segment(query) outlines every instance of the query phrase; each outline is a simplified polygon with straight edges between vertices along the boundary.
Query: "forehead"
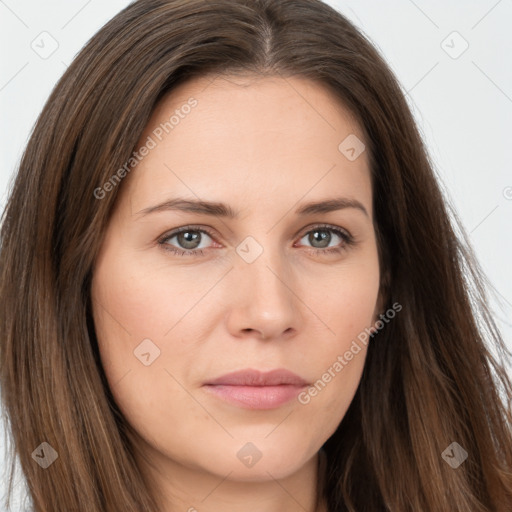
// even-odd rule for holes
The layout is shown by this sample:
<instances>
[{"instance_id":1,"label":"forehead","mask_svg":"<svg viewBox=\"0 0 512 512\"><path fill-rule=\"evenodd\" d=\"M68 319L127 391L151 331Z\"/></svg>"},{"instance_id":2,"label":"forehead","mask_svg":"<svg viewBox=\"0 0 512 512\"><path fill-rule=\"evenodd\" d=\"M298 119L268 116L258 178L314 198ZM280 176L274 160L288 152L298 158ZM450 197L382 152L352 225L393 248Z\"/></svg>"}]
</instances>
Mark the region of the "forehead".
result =
<instances>
[{"instance_id":1,"label":"forehead","mask_svg":"<svg viewBox=\"0 0 512 512\"><path fill-rule=\"evenodd\" d=\"M351 114L324 85L303 78L206 76L181 84L162 99L155 109L139 141L138 147L152 146L132 172L126 184L133 210L147 206L148 201L164 200L172 192L231 203L238 202L241 207L257 195L261 204L263 192L268 201L275 200L275 194L280 194L284 203L294 203L306 194L310 200L338 192L357 197L371 210L371 185L366 152L362 151L358 159L347 158L344 141L356 141L358 152L364 145L363 131Z\"/></svg>"}]
</instances>

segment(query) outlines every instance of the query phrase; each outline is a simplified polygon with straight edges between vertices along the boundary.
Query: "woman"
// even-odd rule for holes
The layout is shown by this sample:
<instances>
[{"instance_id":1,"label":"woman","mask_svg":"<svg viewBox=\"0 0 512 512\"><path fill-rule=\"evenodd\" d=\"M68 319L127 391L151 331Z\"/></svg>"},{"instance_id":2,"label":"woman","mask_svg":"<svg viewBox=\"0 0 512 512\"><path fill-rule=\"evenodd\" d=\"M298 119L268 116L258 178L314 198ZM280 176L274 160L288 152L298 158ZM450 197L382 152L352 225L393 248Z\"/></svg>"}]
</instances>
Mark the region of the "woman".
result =
<instances>
[{"instance_id":1,"label":"woman","mask_svg":"<svg viewBox=\"0 0 512 512\"><path fill-rule=\"evenodd\" d=\"M1 255L1 390L13 437L35 510L140 511L294 510L321 511L509 511L512 507L511 381L505 372L509 354L486 306L484 279L465 241L458 239L414 121L394 76L373 47L344 17L318 0L221 0L137 0L108 23L82 50L53 91L28 143L3 220Z\"/></svg>"}]
</instances>

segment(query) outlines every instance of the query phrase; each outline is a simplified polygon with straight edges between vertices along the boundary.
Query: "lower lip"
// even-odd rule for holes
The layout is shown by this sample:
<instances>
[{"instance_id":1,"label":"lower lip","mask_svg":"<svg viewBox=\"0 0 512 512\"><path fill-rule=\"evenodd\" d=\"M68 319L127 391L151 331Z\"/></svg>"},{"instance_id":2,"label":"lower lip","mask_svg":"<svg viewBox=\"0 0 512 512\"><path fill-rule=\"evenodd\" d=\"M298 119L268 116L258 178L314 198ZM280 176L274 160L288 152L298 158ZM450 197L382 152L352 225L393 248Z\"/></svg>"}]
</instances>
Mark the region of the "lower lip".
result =
<instances>
[{"instance_id":1,"label":"lower lip","mask_svg":"<svg viewBox=\"0 0 512 512\"><path fill-rule=\"evenodd\" d=\"M206 385L205 389L219 397L240 407L248 409L265 410L278 408L294 399L306 386L287 385L267 386L245 386L223 385Z\"/></svg>"}]
</instances>

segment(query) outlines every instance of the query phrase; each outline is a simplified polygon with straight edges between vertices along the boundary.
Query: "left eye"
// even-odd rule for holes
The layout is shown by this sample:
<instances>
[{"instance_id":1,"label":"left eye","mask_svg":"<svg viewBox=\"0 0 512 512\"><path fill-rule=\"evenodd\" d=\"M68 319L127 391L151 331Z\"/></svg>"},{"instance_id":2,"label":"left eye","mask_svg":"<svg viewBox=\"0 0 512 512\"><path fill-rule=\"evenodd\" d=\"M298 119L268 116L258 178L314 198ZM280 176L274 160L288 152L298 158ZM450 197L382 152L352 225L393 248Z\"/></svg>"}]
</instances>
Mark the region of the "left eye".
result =
<instances>
[{"instance_id":1,"label":"left eye","mask_svg":"<svg viewBox=\"0 0 512 512\"><path fill-rule=\"evenodd\" d=\"M341 238L342 242L349 243L350 239L349 235L337 229L326 227L321 227L310 230L301 238L307 238L311 244L320 243L320 247L313 247L313 249L325 249L329 247L329 242L331 242L333 237L331 233L334 233L335 237Z\"/></svg>"},{"instance_id":2,"label":"left eye","mask_svg":"<svg viewBox=\"0 0 512 512\"><path fill-rule=\"evenodd\" d=\"M185 227L172 233L160 240L159 243L165 250L182 255L198 255L202 254L202 249L209 249L208 240L204 241L204 236L213 241L213 236L209 234L205 229ZM305 238L310 245L309 248L320 253L325 252L329 252L340 251L352 244L352 236L339 229L328 226L318 226L305 233L300 239L302 245ZM330 244L334 241L334 245Z\"/></svg>"}]
</instances>

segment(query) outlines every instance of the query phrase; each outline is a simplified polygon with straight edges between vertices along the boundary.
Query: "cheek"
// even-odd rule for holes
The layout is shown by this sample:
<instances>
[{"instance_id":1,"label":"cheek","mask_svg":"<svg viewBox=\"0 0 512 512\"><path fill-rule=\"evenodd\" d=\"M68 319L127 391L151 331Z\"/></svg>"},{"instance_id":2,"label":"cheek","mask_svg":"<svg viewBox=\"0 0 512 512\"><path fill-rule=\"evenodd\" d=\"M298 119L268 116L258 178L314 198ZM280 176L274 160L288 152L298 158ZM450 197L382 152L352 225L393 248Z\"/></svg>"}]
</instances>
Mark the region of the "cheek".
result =
<instances>
[{"instance_id":1,"label":"cheek","mask_svg":"<svg viewBox=\"0 0 512 512\"><path fill-rule=\"evenodd\" d=\"M352 258L334 272L327 273L323 276L314 276L302 293L306 296L305 289L316 290L314 294L310 293L307 300L324 325L326 331L317 339L318 347L318 352L323 354L325 363L335 353L344 352L350 348L352 340L362 333L373 325L378 316L377 306L380 274L376 247L374 251L368 251L357 258Z\"/></svg>"},{"instance_id":2,"label":"cheek","mask_svg":"<svg viewBox=\"0 0 512 512\"><path fill-rule=\"evenodd\" d=\"M200 300L206 291L218 278L211 273L205 276L189 269L176 269L171 273L168 268L155 266L132 257L125 259L121 256L112 259L106 258L97 266L94 276L92 293L94 301L95 323L98 340L102 342L104 351L115 351L117 359L133 359L133 352L144 339L151 339L161 350L172 341L176 344L176 350L185 345L183 326L189 329L199 325L198 317L205 319L208 310ZM187 331L191 339L194 333Z\"/></svg>"},{"instance_id":3,"label":"cheek","mask_svg":"<svg viewBox=\"0 0 512 512\"><path fill-rule=\"evenodd\" d=\"M376 311L379 289L379 275L378 260L375 253L345 266L334 276L330 276L329 282L322 281L324 291L310 298L325 326L321 335L315 337L314 349L308 353L308 363L316 368L316 381L299 398L300 403L306 408L321 414L323 420L316 427L323 428L326 435L333 433L350 405L359 384L365 362L371 330L378 316Z\"/></svg>"},{"instance_id":4,"label":"cheek","mask_svg":"<svg viewBox=\"0 0 512 512\"><path fill-rule=\"evenodd\" d=\"M183 454L179 446L185 446L191 425L210 425L211 419L184 389L189 369L194 367L197 356L197 347L187 341L189 337L197 340L200 335L197 316L206 314L199 299L204 295L205 278L201 287L182 272L176 271L171 277L165 269L143 264L132 257L130 263L118 253L113 257L108 255L96 266L92 288L94 321L102 365L115 401L121 411L142 438L153 446L168 447L174 459L186 461L187 449Z\"/></svg>"},{"instance_id":5,"label":"cheek","mask_svg":"<svg viewBox=\"0 0 512 512\"><path fill-rule=\"evenodd\" d=\"M206 291L217 283L226 269L220 268L205 275L187 267L169 269L169 266L137 259L136 255L124 256L122 251L112 252L99 261L95 269L92 290L94 322L103 369L116 402L129 420L141 432L160 424L162 418L179 418L184 416L193 421L208 423L209 417L204 418L204 411L196 406L179 384L187 385L201 355L202 340L208 339L209 327L216 324L216 313L220 308L217 300L204 296ZM180 422L177 430L185 423Z\"/></svg>"}]
</instances>

